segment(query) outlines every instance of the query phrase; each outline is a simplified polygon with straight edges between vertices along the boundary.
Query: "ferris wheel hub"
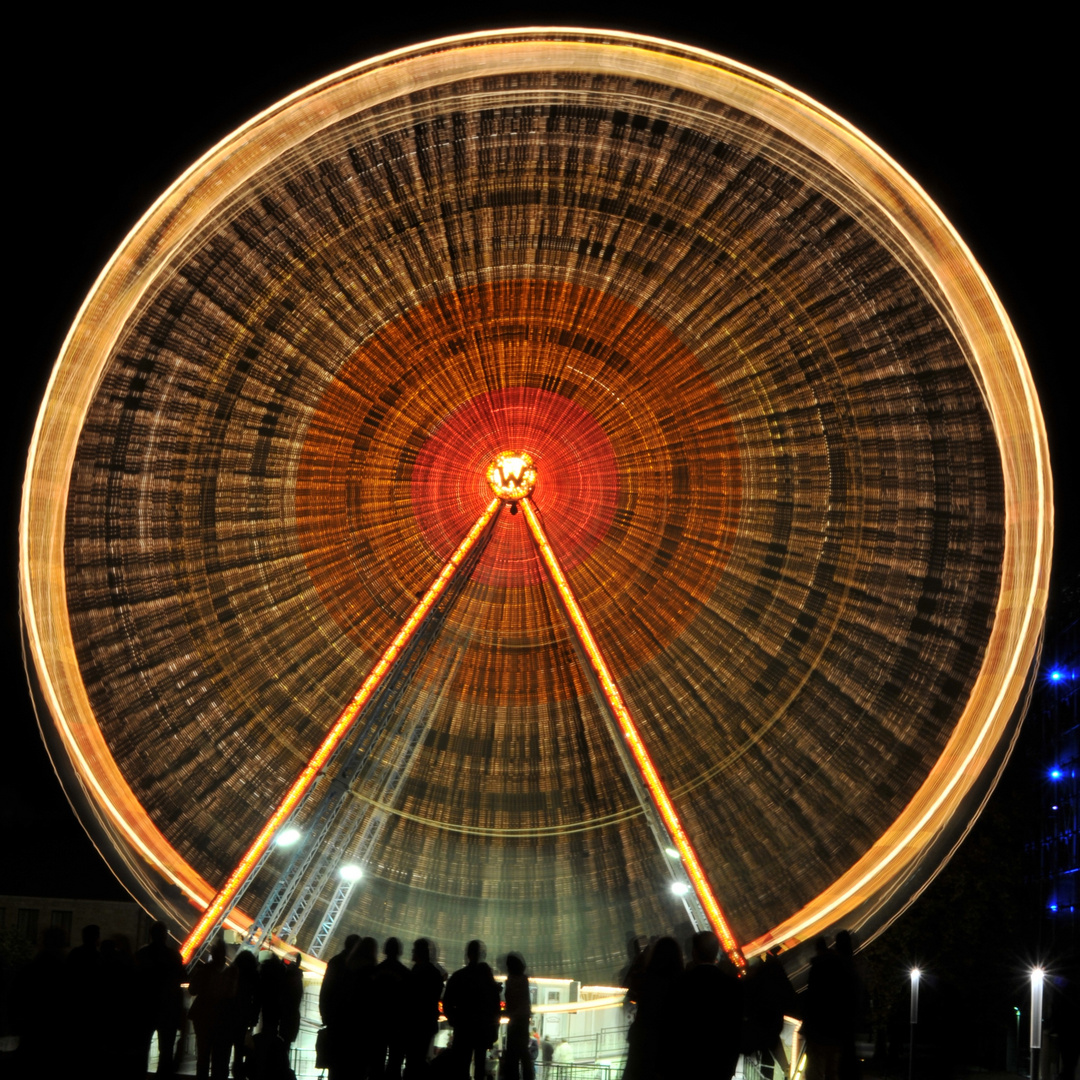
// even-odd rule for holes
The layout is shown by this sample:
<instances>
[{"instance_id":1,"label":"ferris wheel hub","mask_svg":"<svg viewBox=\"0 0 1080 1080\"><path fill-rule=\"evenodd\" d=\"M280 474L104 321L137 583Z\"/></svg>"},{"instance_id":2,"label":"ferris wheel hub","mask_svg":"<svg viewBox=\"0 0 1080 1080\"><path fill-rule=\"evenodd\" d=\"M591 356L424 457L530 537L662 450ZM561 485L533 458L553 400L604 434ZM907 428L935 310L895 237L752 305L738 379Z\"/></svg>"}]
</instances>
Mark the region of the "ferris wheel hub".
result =
<instances>
[{"instance_id":1,"label":"ferris wheel hub","mask_svg":"<svg viewBox=\"0 0 1080 1080\"><path fill-rule=\"evenodd\" d=\"M535 464L531 455L523 451L504 451L497 455L487 468L486 475L487 481L494 495L504 502L515 503L528 496L535 486L537 475Z\"/></svg>"}]
</instances>

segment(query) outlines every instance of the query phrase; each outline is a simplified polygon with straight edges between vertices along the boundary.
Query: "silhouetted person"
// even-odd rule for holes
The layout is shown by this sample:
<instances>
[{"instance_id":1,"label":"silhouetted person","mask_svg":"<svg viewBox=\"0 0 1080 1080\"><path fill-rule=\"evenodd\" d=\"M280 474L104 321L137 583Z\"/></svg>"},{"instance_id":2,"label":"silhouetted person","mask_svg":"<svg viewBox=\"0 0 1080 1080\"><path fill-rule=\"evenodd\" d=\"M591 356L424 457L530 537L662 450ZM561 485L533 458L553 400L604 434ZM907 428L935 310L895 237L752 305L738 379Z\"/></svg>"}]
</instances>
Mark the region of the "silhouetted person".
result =
<instances>
[{"instance_id":1,"label":"silhouetted person","mask_svg":"<svg viewBox=\"0 0 1080 1080\"><path fill-rule=\"evenodd\" d=\"M628 961L617 977L617 985L625 987L627 991L623 1004L628 1008L635 1006L644 975L648 954L649 941L646 936L630 934L627 939L627 949Z\"/></svg>"},{"instance_id":2,"label":"silhouetted person","mask_svg":"<svg viewBox=\"0 0 1080 1080\"><path fill-rule=\"evenodd\" d=\"M413 964L406 984L405 1031L406 1055L405 1080L419 1080L425 1070L431 1043L438 1029L439 1005L445 981L445 973L435 961L431 944L426 938L419 938L414 943L411 956Z\"/></svg>"},{"instance_id":3,"label":"silhouetted person","mask_svg":"<svg viewBox=\"0 0 1080 1080\"><path fill-rule=\"evenodd\" d=\"M268 1080L287 1074L289 1048L299 1032L300 1009L303 993L302 971L295 953L284 959L273 952L267 952L259 966L259 997L261 1005L261 1020L259 1033L255 1039L256 1069Z\"/></svg>"},{"instance_id":4,"label":"silhouetted person","mask_svg":"<svg viewBox=\"0 0 1080 1080\"><path fill-rule=\"evenodd\" d=\"M624 1077L628 1080L652 1080L663 1072L671 1072L677 1051L674 1012L676 1007L675 990L683 975L682 952L676 940L670 937L661 937L651 946L638 992L636 1015L628 1033L628 1055Z\"/></svg>"},{"instance_id":5,"label":"silhouetted person","mask_svg":"<svg viewBox=\"0 0 1080 1080\"><path fill-rule=\"evenodd\" d=\"M14 1056L16 1075L20 1077L63 1076L71 1047L72 1030L64 1009L66 987L64 950L67 943L62 929L54 927L44 931L41 947L27 968L19 975L13 1009L19 1044Z\"/></svg>"},{"instance_id":6,"label":"silhouetted person","mask_svg":"<svg viewBox=\"0 0 1080 1080\"><path fill-rule=\"evenodd\" d=\"M841 962L835 951L828 949L826 938L818 938L815 943L816 955L812 958L804 999L802 1032L806 1040L807 1067L805 1080L839 1080L839 1068L841 1049L849 1022L848 1015L850 996Z\"/></svg>"},{"instance_id":7,"label":"silhouetted person","mask_svg":"<svg viewBox=\"0 0 1080 1080\"><path fill-rule=\"evenodd\" d=\"M363 937L349 955L346 964L346 988L348 1023L345 1050L347 1075L356 1080L380 1080L384 1062L381 1056L382 1043L377 1028L375 990L375 971L377 964L377 942L372 937Z\"/></svg>"},{"instance_id":8,"label":"silhouetted person","mask_svg":"<svg viewBox=\"0 0 1080 1080\"><path fill-rule=\"evenodd\" d=\"M401 1071L405 1056L405 1026L406 986L410 971L399 959L402 949L399 939L390 936L384 944L384 960L377 965L375 972L375 993L377 1029L380 1043L379 1056L385 1059L385 1080L401 1080Z\"/></svg>"},{"instance_id":9,"label":"silhouetted person","mask_svg":"<svg viewBox=\"0 0 1080 1080\"><path fill-rule=\"evenodd\" d=\"M361 940L359 934L349 934L345 940L343 950L328 961L320 991L319 1000L320 1013L326 1029L326 1047L324 1053L329 1072L328 1080L340 1080L345 1074L348 1059L346 1046L349 1040L348 1026L350 1021L346 968L349 956Z\"/></svg>"},{"instance_id":10,"label":"silhouetted person","mask_svg":"<svg viewBox=\"0 0 1080 1080\"><path fill-rule=\"evenodd\" d=\"M259 1021L261 1010L261 986L259 964L254 953L245 948L240 950L233 962L236 981L236 995L233 1001L230 1023L233 1061L232 1076L238 1080L255 1075L248 1041L248 1037Z\"/></svg>"},{"instance_id":11,"label":"silhouetted person","mask_svg":"<svg viewBox=\"0 0 1080 1080\"><path fill-rule=\"evenodd\" d=\"M82 943L70 950L64 964L66 1006L68 1013L67 1034L73 1056L77 1059L80 1054L87 1054L97 1044L104 1021L104 1004L101 993L102 963L99 947L100 927L92 924L83 927L81 933Z\"/></svg>"},{"instance_id":12,"label":"silhouetted person","mask_svg":"<svg viewBox=\"0 0 1080 1080\"><path fill-rule=\"evenodd\" d=\"M138 1013L140 1026L142 1072L146 1072L151 1042L156 1031L158 1042L158 1056L157 1073L158 1077L172 1077L175 1071L174 1047L182 1020L183 1000L184 965L180 952L168 942L168 929L164 923L156 922L150 927L150 942L136 953L135 965L139 999Z\"/></svg>"},{"instance_id":13,"label":"silhouetted person","mask_svg":"<svg viewBox=\"0 0 1080 1080\"><path fill-rule=\"evenodd\" d=\"M92 977L97 977L100 970L100 927L94 924L90 924L81 929L81 944L71 949L65 962L68 972L89 971Z\"/></svg>"},{"instance_id":14,"label":"silhouetted person","mask_svg":"<svg viewBox=\"0 0 1080 1080\"><path fill-rule=\"evenodd\" d=\"M213 942L209 959L196 965L191 974L189 989L194 998L189 1015L196 1037L196 1076L201 1080L227 1080L232 1042L231 1022L237 987L235 971L227 966L225 942L220 936Z\"/></svg>"},{"instance_id":15,"label":"silhouetted person","mask_svg":"<svg viewBox=\"0 0 1080 1080\"><path fill-rule=\"evenodd\" d=\"M857 1080L861 1073L860 1064L856 1048L856 1037L860 1022L867 1011L867 996L864 984L856 965L852 935L848 930L841 930L836 935L833 946L839 964L844 998L842 1019L843 1029L838 1073L841 1080Z\"/></svg>"},{"instance_id":16,"label":"silhouetted person","mask_svg":"<svg viewBox=\"0 0 1080 1080\"><path fill-rule=\"evenodd\" d=\"M505 1011L508 1021L505 1050L500 1071L500 1080L534 1080L533 1060L530 1050L530 1035L531 1001L529 980L526 974L526 965L520 954L511 951L506 960L507 976L504 989Z\"/></svg>"},{"instance_id":17,"label":"silhouetted person","mask_svg":"<svg viewBox=\"0 0 1080 1080\"><path fill-rule=\"evenodd\" d=\"M443 1000L443 1008L454 1030L452 1076L467 1078L469 1074L469 1061L473 1063L474 1078L484 1077L487 1050L496 1042L501 1004L499 990L490 967L483 961L484 947L480 940L472 940L466 947L466 966L455 972L447 982Z\"/></svg>"},{"instance_id":18,"label":"silhouetted person","mask_svg":"<svg viewBox=\"0 0 1080 1080\"><path fill-rule=\"evenodd\" d=\"M749 966L742 985L744 1016L744 1052L759 1054L762 1074L775 1076L774 1063L780 1062L782 1071L786 1073L786 1059L781 1040L785 1015L799 1016L798 1000L779 957L780 947L774 947Z\"/></svg>"},{"instance_id":19,"label":"silhouetted person","mask_svg":"<svg viewBox=\"0 0 1080 1080\"><path fill-rule=\"evenodd\" d=\"M97 1033L97 1042L100 1048L99 1059L117 1079L146 1080L141 1055L141 1028L134 958L129 940L125 935L117 934L100 945L101 977L97 992L101 1000L102 1024Z\"/></svg>"},{"instance_id":20,"label":"silhouetted person","mask_svg":"<svg viewBox=\"0 0 1080 1080\"><path fill-rule=\"evenodd\" d=\"M691 940L691 960L676 988L676 1005L673 1016L677 1026L675 1041L677 1067L674 1074L681 1077L709 1077L718 1080L731 1080L737 1066L742 1028L742 994L736 970L727 957L720 957L719 940L710 930L694 934Z\"/></svg>"}]
</instances>

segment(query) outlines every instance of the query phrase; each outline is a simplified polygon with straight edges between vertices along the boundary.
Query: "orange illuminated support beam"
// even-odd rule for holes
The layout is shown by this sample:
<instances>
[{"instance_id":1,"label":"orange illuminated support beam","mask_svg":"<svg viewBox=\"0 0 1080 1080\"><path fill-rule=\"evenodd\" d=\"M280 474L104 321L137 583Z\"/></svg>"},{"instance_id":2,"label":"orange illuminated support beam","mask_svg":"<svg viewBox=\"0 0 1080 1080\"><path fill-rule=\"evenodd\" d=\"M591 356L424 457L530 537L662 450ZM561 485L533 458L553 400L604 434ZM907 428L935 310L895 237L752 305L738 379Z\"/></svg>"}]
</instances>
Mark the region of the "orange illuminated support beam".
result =
<instances>
[{"instance_id":1,"label":"orange illuminated support beam","mask_svg":"<svg viewBox=\"0 0 1080 1080\"><path fill-rule=\"evenodd\" d=\"M745 960L714 894L698 858L625 703L543 529L529 497L520 500L530 529L579 641L598 679L601 690L617 722L664 826L680 855L701 906L727 954L740 971L745 967Z\"/></svg>"},{"instance_id":2,"label":"orange illuminated support beam","mask_svg":"<svg viewBox=\"0 0 1080 1080\"><path fill-rule=\"evenodd\" d=\"M206 938L228 913L233 903L277 833L297 808L320 772L324 768L407 643L448 585L455 572L500 508L501 501L494 497L449 559L356 693L341 712L326 736L232 873L210 903L181 947L184 962L189 961Z\"/></svg>"}]
</instances>

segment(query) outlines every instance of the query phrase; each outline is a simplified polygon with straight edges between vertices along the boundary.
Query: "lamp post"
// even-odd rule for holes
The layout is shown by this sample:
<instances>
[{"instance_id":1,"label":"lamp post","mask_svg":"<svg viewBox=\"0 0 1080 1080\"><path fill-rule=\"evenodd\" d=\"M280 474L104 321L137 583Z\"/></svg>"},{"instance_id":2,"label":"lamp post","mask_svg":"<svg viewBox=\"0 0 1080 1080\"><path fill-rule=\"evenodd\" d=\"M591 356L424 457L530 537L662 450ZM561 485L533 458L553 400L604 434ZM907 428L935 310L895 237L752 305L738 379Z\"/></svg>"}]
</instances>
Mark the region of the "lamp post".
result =
<instances>
[{"instance_id":1,"label":"lamp post","mask_svg":"<svg viewBox=\"0 0 1080 1080\"><path fill-rule=\"evenodd\" d=\"M1021 1011L1018 1006L1013 1006L1016 1019L1016 1040L1015 1059L1016 1071L1019 1075L1020 1069L1019 1044L1020 1035Z\"/></svg>"},{"instance_id":2,"label":"lamp post","mask_svg":"<svg viewBox=\"0 0 1080 1080\"><path fill-rule=\"evenodd\" d=\"M1038 1069L1041 1046L1041 1039L1044 973L1042 967L1034 967L1031 972L1030 1047L1030 1075L1032 1080L1036 1080L1039 1074Z\"/></svg>"},{"instance_id":3,"label":"lamp post","mask_svg":"<svg viewBox=\"0 0 1080 1080\"><path fill-rule=\"evenodd\" d=\"M910 972L911 985L910 1002L910 1028L909 1051L909 1080L914 1077L915 1039L916 1027L918 1016L919 985L921 973L918 968L912 968Z\"/></svg>"}]
</instances>

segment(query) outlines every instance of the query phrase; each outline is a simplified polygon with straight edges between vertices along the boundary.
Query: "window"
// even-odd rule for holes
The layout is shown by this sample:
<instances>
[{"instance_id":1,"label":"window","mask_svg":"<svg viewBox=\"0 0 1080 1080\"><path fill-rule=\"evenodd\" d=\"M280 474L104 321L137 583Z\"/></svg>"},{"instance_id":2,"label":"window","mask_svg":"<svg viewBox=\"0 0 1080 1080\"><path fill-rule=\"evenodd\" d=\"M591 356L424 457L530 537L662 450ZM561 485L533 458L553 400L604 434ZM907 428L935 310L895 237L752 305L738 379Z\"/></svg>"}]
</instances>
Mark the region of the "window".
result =
<instances>
[{"instance_id":1,"label":"window","mask_svg":"<svg viewBox=\"0 0 1080 1080\"><path fill-rule=\"evenodd\" d=\"M17 912L17 932L26 939L36 944L37 942L39 909L25 909L19 908Z\"/></svg>"}]
</instances>

